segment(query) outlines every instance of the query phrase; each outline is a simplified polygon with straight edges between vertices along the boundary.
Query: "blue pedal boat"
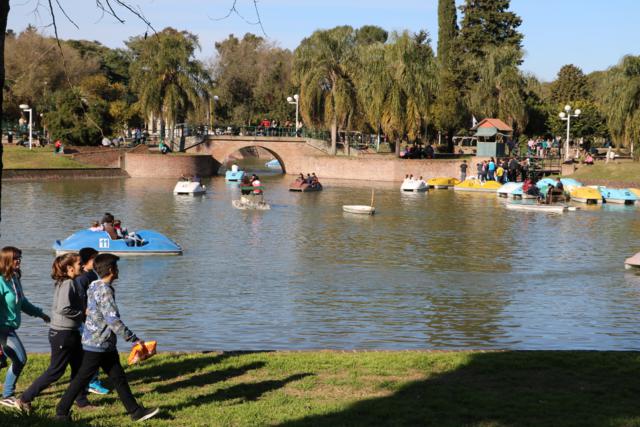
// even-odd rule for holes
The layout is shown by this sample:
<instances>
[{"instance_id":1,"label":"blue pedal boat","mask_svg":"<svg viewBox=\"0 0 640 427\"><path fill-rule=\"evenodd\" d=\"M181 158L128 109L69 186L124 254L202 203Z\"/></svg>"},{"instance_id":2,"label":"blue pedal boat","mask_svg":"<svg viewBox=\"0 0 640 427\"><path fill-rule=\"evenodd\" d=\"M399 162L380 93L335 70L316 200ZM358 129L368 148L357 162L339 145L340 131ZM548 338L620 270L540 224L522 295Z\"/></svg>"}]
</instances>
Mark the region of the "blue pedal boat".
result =
<instances>
[{"instance_id":1,"label":"blue pedal boat","mask_svg":"<svg viewBox=\"0 0 640 427\"><path fill-rule=\"evenodd\" d=\"M631 205L635 204L638 201L638 197L632 192L628 189L618 189L599 186L598 190L602 196L603 200L607 203Z\"/></svg>"},{"instance_id":2,"label":"blue pedal boat","mask_svg":"<svg viewBox=\"0 0 640 427\"><path fill-rule=\"evenodd\" d=\"M233 166L232 164L231 170L227 170L225 174L225 180L228 181L242 181L243 177L244 177L245 173L244 171L240 170L238 166L234 164Z\"/></svg>"},{"instance_id":3,"label":"blue pedal boat","mask_svg":"<svg viewBox=\"0 0 640 427\"><path fill-rule=\"evenodd\" d=\"M106 232L102 231L81 230L75 233L63 240L56 240L53 247L57 255L72 252L78 252L81 248L90 247L102 253L109 253L128 256L135 255L182 255L182 250L181 246L161 233L151 230L140 230L135 233L144 240L142 245L136 246L130 241L120 239L116 240L112 240Z\"/></svg>"}]
</instances>

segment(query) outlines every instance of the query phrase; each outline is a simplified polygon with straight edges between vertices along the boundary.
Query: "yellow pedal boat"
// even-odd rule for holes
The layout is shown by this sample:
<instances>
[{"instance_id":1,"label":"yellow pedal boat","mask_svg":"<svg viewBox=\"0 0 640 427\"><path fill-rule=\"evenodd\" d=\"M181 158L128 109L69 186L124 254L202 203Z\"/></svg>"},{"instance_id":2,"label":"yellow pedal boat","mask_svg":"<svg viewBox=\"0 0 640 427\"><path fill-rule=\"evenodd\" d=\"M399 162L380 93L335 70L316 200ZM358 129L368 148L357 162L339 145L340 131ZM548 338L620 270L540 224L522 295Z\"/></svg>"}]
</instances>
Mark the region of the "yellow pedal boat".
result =
<instances>
[{"instance_id":1,"label":"yellow pedal boat","mask_svg":"<svg viewBox=\"0 0 640 427\"><path fill-rule=\"evenodd\" d=\"M638 197L640 198L640 189L638 188L629 188L629 192L630 191Z\"/></svg>"},{"instance_id":2,"label":"yellow pedal boat","mask_svg":"<svg viewBox=\"0 0 640 427\"><path fill-rule=\"evenodd\" d=\"M427 185L431 188L440 189L447 189L459 184L461 182L458 179L449 177L435 177L437 178L432 178L427 181Z\"/></svg>"},{"instance_id":3,"label":"yellow pedal boat","mask_svg":"<svg viewBox=\"0 0 640 427\"><path fill-rule=\"evenodd\" d=\"M602 204L602 196L597 188L589 187L574 187L570 192L570 196L572 201L589 204Z\"/></svg>"},{"instance_id":4,"label":"yellow pedal boat","mask_svg":"<svg viewBox=\"0 0 640 427\"><path fill-rule=\"evenodd\" d=\"M490 181L482 182L479 180L471 178L473 179L468 179L461 183L454 186L454 190L458 191L479 192L485 192L496 193L498 189L503 185L496 181Z\"/></svg>"}]
</instances>

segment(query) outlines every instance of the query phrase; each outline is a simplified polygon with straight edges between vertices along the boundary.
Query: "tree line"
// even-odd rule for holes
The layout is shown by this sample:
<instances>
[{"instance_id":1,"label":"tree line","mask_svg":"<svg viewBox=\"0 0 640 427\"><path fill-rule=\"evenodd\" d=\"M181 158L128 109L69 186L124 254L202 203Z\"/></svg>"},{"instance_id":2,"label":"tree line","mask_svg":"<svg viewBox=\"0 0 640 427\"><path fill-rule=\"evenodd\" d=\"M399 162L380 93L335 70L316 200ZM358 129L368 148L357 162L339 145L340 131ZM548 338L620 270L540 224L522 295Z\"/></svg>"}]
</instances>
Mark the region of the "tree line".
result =
<instances>
[{"instance_id":1,"label":"tree line","mask_svg":"<svg viewBox=\"0 0 640 427\"><path fill-rule=\"evenodd\" d=\"M293 119L293 110L285 98L299 92L303 126L330 131L334 151L340 130L385 134L391 142L435 141L440 138L451 150L453 136L468 132L473 118L498 117L514 128L517 137L562 135L564 124L557 116L566 103L582 110L581 118L572 122L573 137L610 139L620 146L628 146L640 136L640 57L628 56L611 68L585 75L578 66L564 65L553 82L543 82L519 69L523 59L521 18L509 10L510 0L468 0L458 9L454 0L439 0L438 41L435 51L428 30L389 32L377 26L344 26L312 32L292 52L249 32L241 38L232 35L215 44L216 56L203 62L195 57L201 45L196 34L169 28L156 33L130 38L122 49L111 49L95 41L66 40L59 43L30 27L18 34L8 31L5 38L4 122L16 121L20 116L19 104L28 103L52 136L76 144L96 144L104 136L118 135L126 129L154 122L167 136L183 124L257 125L265 117L282 123Z\"/></svg>"}]
</instances>

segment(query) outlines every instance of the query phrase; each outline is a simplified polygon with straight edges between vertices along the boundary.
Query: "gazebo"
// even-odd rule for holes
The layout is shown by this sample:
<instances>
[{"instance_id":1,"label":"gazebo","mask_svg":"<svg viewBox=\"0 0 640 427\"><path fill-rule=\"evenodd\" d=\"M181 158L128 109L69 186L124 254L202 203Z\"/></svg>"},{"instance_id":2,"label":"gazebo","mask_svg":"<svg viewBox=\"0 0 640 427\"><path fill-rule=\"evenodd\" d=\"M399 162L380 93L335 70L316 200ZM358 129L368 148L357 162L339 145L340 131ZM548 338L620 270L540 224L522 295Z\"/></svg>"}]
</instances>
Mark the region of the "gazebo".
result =
<instances>
[{"instance_id":1,"label":"gazebo","mask_svg":"<svg viewBox=\"0 0 640 427\"><path fill-rule=\"evenodd\" d=\"M477 156L482 157L501 157L505 155L505 144L507 138L512 138L513 133L513 129L501 120L496 118L485 118L476 125L472 130L476 131L475 135L477 138Z\"/></svg>"}]
</instances>

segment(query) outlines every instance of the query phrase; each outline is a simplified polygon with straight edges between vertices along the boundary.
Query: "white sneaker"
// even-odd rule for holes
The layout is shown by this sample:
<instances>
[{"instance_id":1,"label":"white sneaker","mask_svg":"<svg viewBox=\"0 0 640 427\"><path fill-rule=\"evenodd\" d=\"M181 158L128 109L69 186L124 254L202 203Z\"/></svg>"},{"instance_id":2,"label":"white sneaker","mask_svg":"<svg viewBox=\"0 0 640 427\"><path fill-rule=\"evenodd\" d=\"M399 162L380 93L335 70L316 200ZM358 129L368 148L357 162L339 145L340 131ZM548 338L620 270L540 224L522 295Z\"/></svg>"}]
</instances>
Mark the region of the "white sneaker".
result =
<instances>
[{"instance_id":1,"label":"white sneaker","mask_svg":"<svg viewBox=\"0 0 640 427\"><path fill-rule=\"evenodd\" d=\"M0 404L7 407L15 409L21 410L21 408L17 402L17 399L13 396L9 396L11 397L4 398L0 400Z\"/></svg>"}]
</instances>

